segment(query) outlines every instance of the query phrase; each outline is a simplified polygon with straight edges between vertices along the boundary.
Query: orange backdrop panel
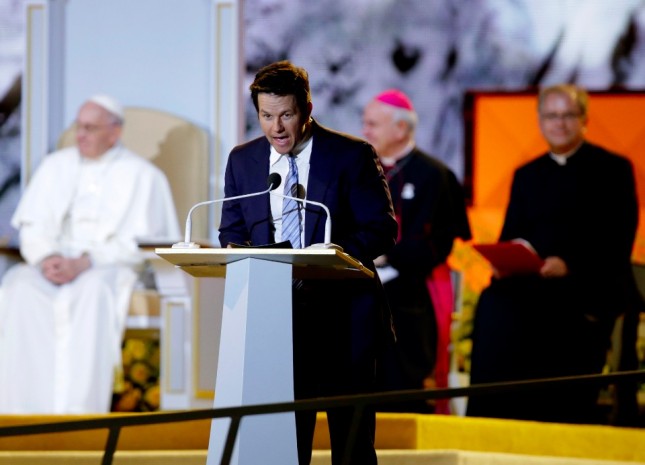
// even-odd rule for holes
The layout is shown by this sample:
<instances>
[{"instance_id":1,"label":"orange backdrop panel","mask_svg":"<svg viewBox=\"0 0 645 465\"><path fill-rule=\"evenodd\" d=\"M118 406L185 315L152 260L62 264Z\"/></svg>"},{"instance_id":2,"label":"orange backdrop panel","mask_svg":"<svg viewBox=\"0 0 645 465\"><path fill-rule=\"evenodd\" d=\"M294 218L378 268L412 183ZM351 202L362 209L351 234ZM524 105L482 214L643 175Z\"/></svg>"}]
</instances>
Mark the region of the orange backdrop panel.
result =
<instances>
[{"instance_id":1,"label":"orange backdrop panel","mask_svg":"<svg viewBox=\"0 0 645 465\"><path fill-rule=\"evenodd\" d=\"M470 149L467 162L466 184L470 192L471 205L470 212L475 241L488 242L496 240L500 232L509 195L513 172L520 165L545 152L548 148L539 131L537 116L537 99L535 93L483 93L470 94L466 113L471 118L467 125L467 135ZM590 92L589 119L587 139L630 158L634 166L640 207L640 223L633 256L634 261L645 264L645 152L645 92Z\"/></svg>"}]
</instances>

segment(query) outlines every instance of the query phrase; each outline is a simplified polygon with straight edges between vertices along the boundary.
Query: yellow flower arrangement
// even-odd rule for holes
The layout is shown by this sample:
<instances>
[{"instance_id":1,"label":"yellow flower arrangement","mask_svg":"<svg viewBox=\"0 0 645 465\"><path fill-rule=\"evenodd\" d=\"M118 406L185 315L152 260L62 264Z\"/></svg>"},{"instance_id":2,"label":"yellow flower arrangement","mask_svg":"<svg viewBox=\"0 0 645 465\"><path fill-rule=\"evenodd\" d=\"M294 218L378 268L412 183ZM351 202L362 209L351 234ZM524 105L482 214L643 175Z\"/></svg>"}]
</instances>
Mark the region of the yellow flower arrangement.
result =
<instances>
[{"instance_id":1,"label":"yellow flower arrangement","mask_svg":"<svg viewBox=\"0 0 645 465\"><path fill-rule=\"evenodd\" d=\"M115 382L112 406L112 411L127 412L135 412L154 411L159 409L160 402L159 385L159 368L160 364L159 347L159 341L152 338L125 338L122 348L123 369L120 377Z\"/></svg>"}]
</instances>

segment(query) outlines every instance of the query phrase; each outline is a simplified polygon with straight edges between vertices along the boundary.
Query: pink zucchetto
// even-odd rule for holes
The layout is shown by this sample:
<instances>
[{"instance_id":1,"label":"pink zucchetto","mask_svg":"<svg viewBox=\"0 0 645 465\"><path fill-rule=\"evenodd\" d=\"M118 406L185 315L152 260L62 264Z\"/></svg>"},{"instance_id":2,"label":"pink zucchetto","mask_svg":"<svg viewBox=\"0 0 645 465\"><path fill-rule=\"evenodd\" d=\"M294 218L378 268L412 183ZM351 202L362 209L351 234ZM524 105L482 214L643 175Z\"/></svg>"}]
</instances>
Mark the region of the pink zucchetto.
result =
<instances>
[{"instance_id":1,"label":"pink zucchetto","mask_svg":"<svg viewBox=\"0 0 645 465\"><path fill-rule=\"evenodd\" d=\"M395 107L404 109L410 111L414 111L414 107L411 101L407 95L401 91L394 89L389 89L377 95L374 99L381 102Z\"/></svg>"}]
</instances>

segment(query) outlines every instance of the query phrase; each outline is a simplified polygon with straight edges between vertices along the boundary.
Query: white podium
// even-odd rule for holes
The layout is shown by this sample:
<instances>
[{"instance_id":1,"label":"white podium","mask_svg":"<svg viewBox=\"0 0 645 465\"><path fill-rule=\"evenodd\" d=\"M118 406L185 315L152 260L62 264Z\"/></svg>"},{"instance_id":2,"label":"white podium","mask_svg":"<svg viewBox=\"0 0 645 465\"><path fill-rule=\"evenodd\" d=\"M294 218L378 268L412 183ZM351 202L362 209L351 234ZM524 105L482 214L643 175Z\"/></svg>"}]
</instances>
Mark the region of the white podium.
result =
<instances>
[{"instance_id":1,"label":"white podium","mask_svg":"<svg viewBox=\"0 0 645 465\"><path fill-rule=\"evenodd\" d=\"M337 279L371 278L374 274L359 262L343 252L333 249L287 249L251 248L217 249L208 248L188 249L155 249L158 255L195 277L226 277L219 357L215 391L214 408L293 401L292 278ZM238 465L274 464L298 465L294 413L290 413L246 416L242 419L231 463ZM213 419L211 428L207 465L218 465L221 460L230 419Z\"/></svg>"}]
</instances>

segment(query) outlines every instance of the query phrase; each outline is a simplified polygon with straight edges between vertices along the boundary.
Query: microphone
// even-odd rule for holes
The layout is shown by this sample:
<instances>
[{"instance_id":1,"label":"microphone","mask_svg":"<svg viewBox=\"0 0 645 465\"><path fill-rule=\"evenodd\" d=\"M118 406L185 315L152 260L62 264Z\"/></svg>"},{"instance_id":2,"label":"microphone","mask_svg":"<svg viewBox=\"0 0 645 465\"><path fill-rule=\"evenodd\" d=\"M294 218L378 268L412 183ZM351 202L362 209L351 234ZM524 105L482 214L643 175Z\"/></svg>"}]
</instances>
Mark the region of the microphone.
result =
<instances>
[{"instance_id":1,"label":"microphone","mask_svg":"<svg viewBox=\"0 0 645 465\"><path fill-rule=\"evenodd\" d=\"M331 243L331 217L330 212L327 206L319 202L281 194L274 192L269 192L270 195L285 199L295 200L305 205L310 204L320 207L325 211L326 215L324 238L324 244L313 244L306 248L325 248L323 249L332 248L342 251L343 250L341 246ZM279 187L282 178L276 173L272 173L269 178L274 175L277 177L277 184L275 188Z\"/></svg>"},{"instance_id":2,"label":"microphone","mask_svg":"<svg viewBox=\"0 0 645 465\"><path fill-rule=\"evenodd\" d=\"M184 241L173 244L171 248L200 248L200 245L191 241L191 235L192 227L191 216L194 210L201 206L224 202L224 201L235 200L266 194L279 186L281 182L281 176L277 173L271 173L267 179L268 188L264 191L240 195L231 197L200 202L192 206L187 215Z\"/></svg>"},{"instance_id":3,"label":"microphone","mask_svg":"<svg viewBox=\"0 0 645 465\"><path fill-rule=\"evenodd\" d=\"M281 182L281 175L275 172L269 175L267 179L267 186L272 190L276 189L280 186Z\"/></svg>"}]
</instances>

